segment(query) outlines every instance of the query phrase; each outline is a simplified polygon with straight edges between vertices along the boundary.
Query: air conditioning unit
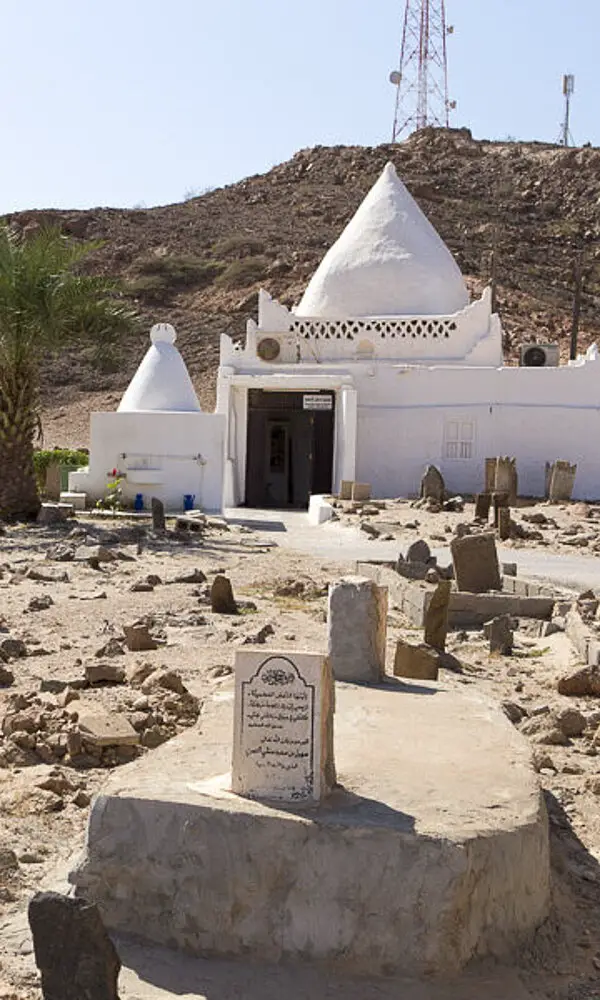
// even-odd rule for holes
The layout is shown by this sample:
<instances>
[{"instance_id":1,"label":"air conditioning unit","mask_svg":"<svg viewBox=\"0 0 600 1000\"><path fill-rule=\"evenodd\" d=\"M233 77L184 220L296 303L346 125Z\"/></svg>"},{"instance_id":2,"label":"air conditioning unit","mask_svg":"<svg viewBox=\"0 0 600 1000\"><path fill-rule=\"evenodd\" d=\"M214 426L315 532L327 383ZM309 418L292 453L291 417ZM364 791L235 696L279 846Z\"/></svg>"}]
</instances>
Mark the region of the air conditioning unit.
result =
<instances>
[{"instance_id":1,"label":"air conditioning unit","mask_svg":"<svg viewBox=\"0 0 600 1000\"><path fill-rule=\"evenodd\" d=\"M269 363L290 364L296 362L296 353L295 336L289 334L271 334L259 336L256 345L256 352L258 357L261 361Z\"/></svg>"},{"instance_id":2,"label":"air conditioning unit","mask_svg":"<svg viewBox=\"0 0 600 1000\"><path fill-rule=\"evenodd\" d=\"M520 345L520 366L525 367L555 367L559 365L559 344L542 344L532 343Z\"/></svg>"}]
</instances>

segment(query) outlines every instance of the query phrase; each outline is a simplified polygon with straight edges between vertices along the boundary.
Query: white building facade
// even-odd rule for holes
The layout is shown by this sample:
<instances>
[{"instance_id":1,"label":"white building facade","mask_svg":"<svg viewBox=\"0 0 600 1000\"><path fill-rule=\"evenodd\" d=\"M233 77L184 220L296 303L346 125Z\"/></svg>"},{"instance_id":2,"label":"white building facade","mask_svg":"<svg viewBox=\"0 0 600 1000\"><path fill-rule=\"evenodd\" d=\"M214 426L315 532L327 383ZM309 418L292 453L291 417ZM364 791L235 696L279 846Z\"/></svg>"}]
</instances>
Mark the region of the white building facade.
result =
<instances>
[{"instance_id":1,"label":"white building facade","mask_svg":"<svg viewBox=\"0 0 600 1000\"><path fill-rule=\"evenodd\" d=\"M532 368L503 366L501 322L491 310L490 290L473 303L451 254L389 164L313 277L298 307L290 311L261 291L258 322L249 321L244 346L222 336L216 410L225 420L224 504L305 508L311 494L337 492L342 480L369 482L375 497L416 496L425 465L434 464L440 469L451 492L475 493L483 488L485 458L497 455L516 456L520 495L544 496L546 463L561 459L577 464L574 497L600 498L600 365L596 348L566 366Z\"/></svg>"}]
</instances>

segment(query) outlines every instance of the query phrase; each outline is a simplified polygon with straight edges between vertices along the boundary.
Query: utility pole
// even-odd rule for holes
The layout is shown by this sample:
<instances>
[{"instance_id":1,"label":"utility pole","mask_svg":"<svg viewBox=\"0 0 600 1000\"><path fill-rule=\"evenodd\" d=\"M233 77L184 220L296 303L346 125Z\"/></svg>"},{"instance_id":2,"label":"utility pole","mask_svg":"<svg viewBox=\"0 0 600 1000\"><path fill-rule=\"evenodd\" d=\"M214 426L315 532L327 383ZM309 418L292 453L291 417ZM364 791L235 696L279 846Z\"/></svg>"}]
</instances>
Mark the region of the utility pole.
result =
<instances>
[{"instance_id":1,"label":"utility pole","mask_svg":"<svg viewBox=\"0 0 600 1000\"><path fill-rule=\"evenodd\" d=\"M576 255L574 265L574 291L570 345L570 360L576 360L578 349L578 337L581 306L583 279L583 258L584 254L583 250L579 250Z\"/></svg>"},{"instance_id":2,"label":"utility pole","mask_svg":"<svg viewBox=\"0 0 600 1000\"><path fill-rule=\"evenodd\" d=\"M392 143L397 142L411 132L429 126L449 128L449 112L456 107L456 101L449 101L446 38L455 30L446 24L445 0L406 0L404 16L399 68L391 73L389 79L396 88L396 99L392 137Z\"/></svg>"}]
</instances>

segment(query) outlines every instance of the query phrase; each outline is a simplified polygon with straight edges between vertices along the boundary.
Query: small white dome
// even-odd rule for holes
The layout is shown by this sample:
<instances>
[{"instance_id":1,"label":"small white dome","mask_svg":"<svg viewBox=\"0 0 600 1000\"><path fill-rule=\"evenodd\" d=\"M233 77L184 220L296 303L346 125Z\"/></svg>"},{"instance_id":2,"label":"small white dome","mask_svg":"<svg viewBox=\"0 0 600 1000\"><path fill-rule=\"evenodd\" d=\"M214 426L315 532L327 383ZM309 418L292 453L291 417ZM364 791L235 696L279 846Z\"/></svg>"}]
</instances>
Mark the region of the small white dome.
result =
<instances>
[{"instance_id":1,"label":"small white dome","mask_svg":"<svg viewBox=\"0 0 600 1000\"><path fill-rule=\"evenodd\" d=\"M422 315L449 315L461 310L468 304L469 296L460 271L449 250L399 178L393 165L389 163L337 241L328 251L311 280L295 312L297 316L337 319L371 316Z\"/></svg>"},{"instance_id":2,"label":"small white dome","mask_svg":"<svg viewBox=\"0 0 600 1000\"><path fill-rule=\"evenodd\" d=\"M158 324L152 327L150 336L151 344L118 407L118 412L163 411L172 412L201 412L201 408L195 391L185 364L175 344L176 336L175 329L169 324Z\"/></svg>"}]
</instances>

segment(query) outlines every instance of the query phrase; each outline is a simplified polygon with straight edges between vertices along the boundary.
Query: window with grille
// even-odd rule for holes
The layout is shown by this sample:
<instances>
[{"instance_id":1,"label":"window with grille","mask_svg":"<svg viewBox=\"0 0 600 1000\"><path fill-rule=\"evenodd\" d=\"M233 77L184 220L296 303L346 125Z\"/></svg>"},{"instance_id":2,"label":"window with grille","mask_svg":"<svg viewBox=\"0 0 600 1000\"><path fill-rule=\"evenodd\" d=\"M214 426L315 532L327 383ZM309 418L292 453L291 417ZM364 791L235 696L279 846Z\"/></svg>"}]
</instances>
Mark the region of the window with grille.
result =
<instances>
[{"instance_id":1,"label":"window with grille","mask_svg":"<svg viewBox=\"0 0 600 1000\"><path fill-rule=\"evenodd\" d=\"M468 460L473 458L474 450L474 425L472 421L457 421L448 421L445 426L444 445L444 457L449 460Z\"/></svg>"}]
</instances>

